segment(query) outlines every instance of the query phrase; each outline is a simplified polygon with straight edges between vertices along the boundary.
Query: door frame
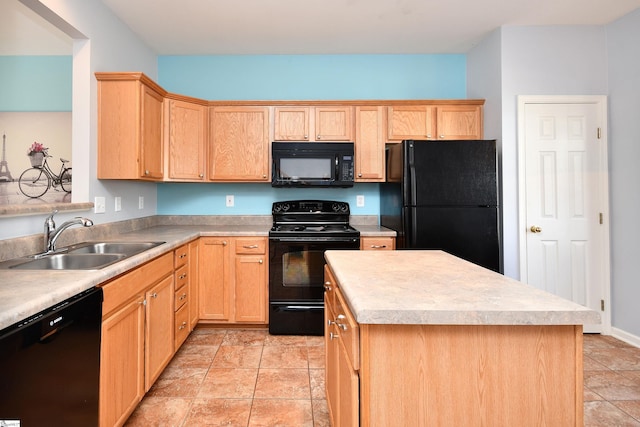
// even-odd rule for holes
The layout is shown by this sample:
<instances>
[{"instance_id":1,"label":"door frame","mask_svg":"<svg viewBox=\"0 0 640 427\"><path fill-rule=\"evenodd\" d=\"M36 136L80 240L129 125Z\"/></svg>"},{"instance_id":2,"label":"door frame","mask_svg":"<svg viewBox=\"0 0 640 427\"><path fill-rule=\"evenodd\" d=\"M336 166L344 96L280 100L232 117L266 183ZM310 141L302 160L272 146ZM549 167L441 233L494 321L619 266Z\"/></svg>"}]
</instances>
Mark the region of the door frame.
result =
<instances>
[{"instance_id":1,"label":"door frame","mask_svg":"<svg viewBox=\"0 0 640 427\"><path fill-rule=\"evenodd\" d=\"M604 300L604 312L600 310L602 333L609 335L611 331L611 273L609 196L608 141L608 125L607 96L603 95L518 95L517 100L517 139L518 161L518 224L520 280L527 283L527 242L526 203L526 161L525 138L525 105L530 104L593 104L597 106L599 117L601 121L600 170L604 172L600 174L598 186L601 193L602 212L604 223L602 232L604 244L600 256L604 259L602 293Z\"/></svg>"}]
</instances>

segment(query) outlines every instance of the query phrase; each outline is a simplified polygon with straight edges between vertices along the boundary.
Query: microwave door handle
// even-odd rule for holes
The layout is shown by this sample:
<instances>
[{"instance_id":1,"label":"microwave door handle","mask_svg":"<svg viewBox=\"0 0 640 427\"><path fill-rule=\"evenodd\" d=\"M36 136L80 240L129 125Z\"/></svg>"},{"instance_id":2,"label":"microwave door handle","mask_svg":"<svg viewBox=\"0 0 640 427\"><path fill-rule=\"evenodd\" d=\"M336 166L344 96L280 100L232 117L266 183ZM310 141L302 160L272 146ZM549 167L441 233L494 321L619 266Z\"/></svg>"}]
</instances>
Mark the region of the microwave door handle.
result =
<instances>
[{"instance_id":1,"label":"microwave door handle","mask_svg":"<svg viewBox=\"0 0 640 427\"><path fill-rule=\"evenodd\" d=\"M334 181L336 181L340 179L339 160L339 155L335 155L335 166L334 177Z\"/></svg>"}]
</instances>

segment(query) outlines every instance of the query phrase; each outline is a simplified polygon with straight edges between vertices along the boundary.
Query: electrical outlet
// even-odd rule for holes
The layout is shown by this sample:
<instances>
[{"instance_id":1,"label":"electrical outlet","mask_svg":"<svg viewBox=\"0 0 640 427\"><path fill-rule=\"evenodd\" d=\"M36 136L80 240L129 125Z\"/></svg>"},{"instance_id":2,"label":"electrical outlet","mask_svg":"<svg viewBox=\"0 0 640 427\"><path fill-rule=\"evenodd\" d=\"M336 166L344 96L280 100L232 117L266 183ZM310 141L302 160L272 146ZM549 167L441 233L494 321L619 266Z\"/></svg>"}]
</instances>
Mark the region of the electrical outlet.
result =
<instances>
[{"instance_id":1,"label":"electrical outlet","mask_svg":"<svg viewBox=\"0 0 640 427\"><path fill-rule=\"evenodd\" d=\"M226 207L233 207L234 205L234 195L226 195Z\"/></svg>"},{"instance_id":2,"label":"electrical outlet","mask_svg":"<svg viewBox=\"0 0 640 427\"><path fill-rule=\"evenodd\" d=\"M365 205L365 196L363 195L357 195L356 200L356 206L359 207L364 207Z\"/></svg>"},{"instance_id":3,"label":"electrical outlet","mask_svg":"<svg viewBox=\"0 0 640 427\"><path fill-rule=\"evenodd\" d=\"M143 209L144 207L144 196L139 196L138 201L138 209Z\"/></svg>"},{"instance_id":4,"label":"electrical outlet","mask_svg":"<svg viewBox=\"0 0 640 427\"><path fill-rule=\"evenodd\" d=\"M120 196L116 196L115 198L115 202L114 209L116 212L121 211L122 207L122 200Z\"/></svg>"},{"instance_id":5,"label":"electrical outlet","mask_svg":"<svg viewBox=\"0 0 640 427\"><path fill-rule=\"evenodd\" d=\"M105 197L95 197L94 200L94 213L105 213Z\"/></svg>"}]
</instances>

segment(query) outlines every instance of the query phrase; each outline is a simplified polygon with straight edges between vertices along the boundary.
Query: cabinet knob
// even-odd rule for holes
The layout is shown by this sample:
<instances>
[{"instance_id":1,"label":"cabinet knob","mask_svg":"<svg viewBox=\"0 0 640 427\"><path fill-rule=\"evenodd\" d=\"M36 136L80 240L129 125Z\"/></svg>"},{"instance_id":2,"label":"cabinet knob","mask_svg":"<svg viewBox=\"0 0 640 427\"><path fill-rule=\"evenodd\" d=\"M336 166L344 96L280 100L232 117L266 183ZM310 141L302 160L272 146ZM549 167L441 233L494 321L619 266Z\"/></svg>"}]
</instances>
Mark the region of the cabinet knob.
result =
<instances>
[{"instance_id":1,"label":"cabinet knob","mask_svg":"<svg viewBox=\"0 0 640 427\"><path fill-rule=\"evenodd\" d=\"M157 298L158 294L154 292L155 293L151 294L152 299L153 298Z\"/></svg>"},{"instance_id":2,"label":"cabinet knob","mask_svg":"<svg viewBox=\"0 0 640 427\"><path fill-rule=\"evenodd\" d=\"M186 255L188 254L184 253L180 255L179 258L182 259L188 256Z\"/></svg>"},{"instance_id":3,"label":"cabinet knob","mask_svg":"<svg viewBox=\"0 0 640 427\"><path fill-rule=\"evenodd\" d=\"M361 178L362 177L362 173L358 173L358 177Z\"/></svg>"},{"instance_id":4,"label":"cabinet knob","mask_svg":"<svg viewBox=\"0 0 640 427\"><path fill-rule=\"evenodd\" d=\"M261 258L259 261L259 264L263 264L263 260Z\"/></svg>"},{"instance_id":5,"label":"cabinet knob","mask_svg":"<svg viewBox=\"0 0 640 427\"><path fill-rule=\"evenodd\" d=\"M332 340L335 338L337 338L340 336L337 334L332 332L331 331L329 336L331 341Z\"/></svg>"},{"instance_id":6,"label":"cabinet knob","mask_svg":"<svg viewBox=\"0 0 640 427\"><path fill-rule=\"evenodd\" d=\"M446 137L444 135L440 135L439 137L440 139L444 139Z\"/></svg>"},{"instance_id":7,"label":"cabinet knob","mask_svg":"<svg viewBox=\"0 0 640 427\"><path fill-rule=\"evenodd\" d=\"M308 139L308 135L304 135L304 139L307 140Z\"/></svg>"},{"instance_id":8,"label":"cabinet knob","mask_svg":"<svg viewBox=\"0 0 640 427\"><path fill-rule=\"evenodd\" d=\"M202 174L201 172L199 175L200 178L203 178L204 176L203 172Z\"/></svg>"},{"instance_id":9,"label":"cabinet knob","mask_svg":"<svg viewBox=\"0 0 640 427\"><path fill-rule=\"evenodd\" d=\"M263 173L262 178L266 179L268 177L266 176L268 175L264 174Z\"/></svg>"},{"instance_id":10,"label":"cabinet knob","mask_svg":"<svg viewBox=\"0 0 640 427\"><path fill-rule=\"evenodd\" d=\"M149 173L149 170L145 170L144 174L145 172L145 175L149 175L150 171Z\"/></svg>"},{"instance_id":11,"label":"cabinet knob","mask_svg":"<svg viewBox=\"0 0 640 427\"><path fill-rule=\"evenodd\" d=\"M184 273L178 277L180 278L178 279L183 279L187 277L187 275L188 274Z\"/></svg>"},{"instance_id":12,"label":"cabinet knob","mask_svg":"<svg viewBox=\"0 0 640 427\"><path fill-rule=\"evenodd\" d=\"M432 136L432 134L427 134L426 136L427 138L431 138Z\"/></svg>"},{"instance_id":13,"label":"cabinet knob","mask_svg":"<svg viewBox=\"0 0 640 427\"><path fill-rule=\"evenodd\" d=\"M324 287L324 288L326 291L330 291L332 290L331 283L332 282L325 282Z\"/></svg>"}]
</instances>

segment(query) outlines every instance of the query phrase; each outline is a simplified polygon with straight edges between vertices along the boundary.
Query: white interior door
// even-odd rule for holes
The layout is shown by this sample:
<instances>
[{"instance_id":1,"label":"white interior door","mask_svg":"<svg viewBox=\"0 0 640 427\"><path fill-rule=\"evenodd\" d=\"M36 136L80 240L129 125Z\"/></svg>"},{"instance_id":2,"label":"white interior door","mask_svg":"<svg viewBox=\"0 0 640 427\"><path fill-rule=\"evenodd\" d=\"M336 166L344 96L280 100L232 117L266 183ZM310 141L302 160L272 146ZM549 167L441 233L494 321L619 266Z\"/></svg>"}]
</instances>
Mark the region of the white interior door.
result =
<instances>
[{"instance_id":1,"label":"white interior door","mask_svg":"<svg viewBox=\"0 0 640 427\"><path fill-rule=\"evenodd\" d=\"M527 283L600 312L603 316L603 325L607 324L609 319L604 319L604 307L608 299L609 275L608 226L604 223L607 212L607 174L605 130L602 104L590 102L560 102L548 103L522 102L521 107L521 134L520 148L522 157L520 167L524 169L524 181L520 184L524 192L524 219L520 222L523 227L525 248L521 256L521 278ZM603 332L602 325L585 325L585 332Z\"/></svg>"}]
</instances>

